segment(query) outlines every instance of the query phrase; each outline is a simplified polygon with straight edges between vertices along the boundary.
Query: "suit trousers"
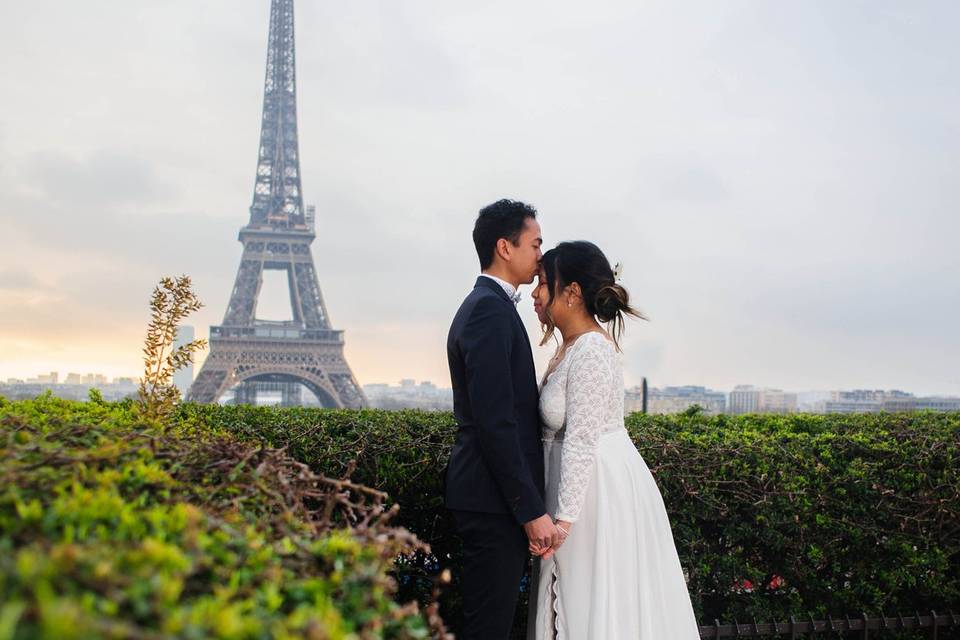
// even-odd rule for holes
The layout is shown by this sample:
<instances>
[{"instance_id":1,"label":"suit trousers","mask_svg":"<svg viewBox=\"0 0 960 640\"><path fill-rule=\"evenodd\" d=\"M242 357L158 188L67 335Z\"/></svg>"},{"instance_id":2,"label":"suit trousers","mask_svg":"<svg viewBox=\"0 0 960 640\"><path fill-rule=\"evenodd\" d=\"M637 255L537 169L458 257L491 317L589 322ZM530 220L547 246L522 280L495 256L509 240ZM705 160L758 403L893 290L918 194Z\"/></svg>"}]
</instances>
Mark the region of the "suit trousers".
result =
<instances>
[{"instance_id":1,"label":"suit trousers","mask_svg":"<svg viewBox=\"0 0 960 640\"><path fill-rule=\"evenodd\" d=\"M451 510L463 547L462 558L461 592L463 604L463 626L458 638L469 640L506 640L510 634L519 593L520 584L529 556L528 541L523 529L510 515Z\"/></svg>"}]
</instances>

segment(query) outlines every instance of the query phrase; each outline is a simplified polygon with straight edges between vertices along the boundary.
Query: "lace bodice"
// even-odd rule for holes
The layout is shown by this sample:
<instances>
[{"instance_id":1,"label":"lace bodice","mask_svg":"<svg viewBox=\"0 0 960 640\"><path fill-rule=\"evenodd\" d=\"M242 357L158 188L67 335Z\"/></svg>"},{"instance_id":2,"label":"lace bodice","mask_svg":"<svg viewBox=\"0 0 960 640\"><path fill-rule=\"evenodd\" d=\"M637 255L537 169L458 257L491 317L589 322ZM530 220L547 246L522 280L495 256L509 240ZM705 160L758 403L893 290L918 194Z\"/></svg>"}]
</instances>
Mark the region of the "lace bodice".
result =
<instances>
[{"instance_id":1,"label":"lace bodice","mask_svg":"<svg viewBox=\"0 0 960 640\"><path fill-rule=\"evenodd\" d=\"M621 357L612 342L599 332L590 332L580 336L568 348L562 359L542 385L540 399L540 412L544 424L543 433L544 440L562 441L557 519L574 522L579 516L595 461L598 442L601 435L624 429L624 389Z\"/></svg>"}]
</instances>

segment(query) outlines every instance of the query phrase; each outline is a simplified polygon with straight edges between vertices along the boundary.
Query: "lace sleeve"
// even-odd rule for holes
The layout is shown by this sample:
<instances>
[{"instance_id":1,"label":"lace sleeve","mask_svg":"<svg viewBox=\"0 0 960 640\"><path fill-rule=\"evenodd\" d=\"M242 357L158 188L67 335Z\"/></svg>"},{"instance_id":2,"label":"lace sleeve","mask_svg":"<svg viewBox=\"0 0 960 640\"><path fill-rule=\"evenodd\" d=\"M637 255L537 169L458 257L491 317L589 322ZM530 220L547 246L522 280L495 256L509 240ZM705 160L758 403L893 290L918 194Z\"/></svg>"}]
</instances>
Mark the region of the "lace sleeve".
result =
<instances>
[{"instance_id":1,"label":"lace sleeve","mask_svg":"<svg viewBox=\"0 0 960 640\"><path fill-rule=\"evenodd\" d=\"M578 520L593 469L598 442L603 428L604 411L606 406L605 395L609 386L609 361L598 343L592 342L584 345L574 355L569 368L566 389L565 433L562 447L557 519L572 522Z\"/></svg>"}]
</instances>

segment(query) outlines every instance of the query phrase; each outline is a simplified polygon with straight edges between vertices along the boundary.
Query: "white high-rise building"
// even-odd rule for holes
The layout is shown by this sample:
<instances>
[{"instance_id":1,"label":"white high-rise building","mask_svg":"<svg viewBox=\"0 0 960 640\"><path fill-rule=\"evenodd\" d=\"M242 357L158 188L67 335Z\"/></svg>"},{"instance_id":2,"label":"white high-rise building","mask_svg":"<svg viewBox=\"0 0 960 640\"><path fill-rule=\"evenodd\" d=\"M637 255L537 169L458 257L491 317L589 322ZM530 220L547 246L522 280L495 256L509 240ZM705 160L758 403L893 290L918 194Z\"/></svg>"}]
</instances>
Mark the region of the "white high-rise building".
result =
<instances>
[{"instance_id":1,"label":"white high-rise building","mask_svg":"<svg viewBox=\"0 0 960 640\"><path fill-rule=\"evenodd\" d=\"M763 389L748 385L738 385L729 395L728 412L732 414L763 413L791 413L797 411L797 393L788 393L778 389Z\"/></svg>"},{"instance_id":2,"label":"white high-rise building","mask_svg":"<svg viewBox=\"0 0 960 640\"><path fill-rule=\"evenodd\" d=\"M679 387L668 387L651 389L648 407L649 414L673 414L683 412L695 405L701 407L705 415L717 415L725 412L726 404L726 394L710 390L700 386L683 386Z\"/></svg>"},{"instance_id":3,"label":"white high-rise building","mask_svg":"<svg viewBox=\"0 0 960 640\"><path fill-rule=\"evenodd\" d=\"M760 410L760 397L761 391L752 385L737 385L729 395L729 399L727 404L728 412L732 414L740 414L755 413Z\"/></svg>"},{"instance_id":4,"label":"white high-rise building","mask_svg":"<svg viewBox=\"0 0 960 640\"><path fill-rule=\"evenodd\" d=\"M779 414L793 413L797 411L797 394L785 392L778 389L765 389L761 391L760 404L760 411L764 413L781 413Z\"/></svg>"}]
</instances>

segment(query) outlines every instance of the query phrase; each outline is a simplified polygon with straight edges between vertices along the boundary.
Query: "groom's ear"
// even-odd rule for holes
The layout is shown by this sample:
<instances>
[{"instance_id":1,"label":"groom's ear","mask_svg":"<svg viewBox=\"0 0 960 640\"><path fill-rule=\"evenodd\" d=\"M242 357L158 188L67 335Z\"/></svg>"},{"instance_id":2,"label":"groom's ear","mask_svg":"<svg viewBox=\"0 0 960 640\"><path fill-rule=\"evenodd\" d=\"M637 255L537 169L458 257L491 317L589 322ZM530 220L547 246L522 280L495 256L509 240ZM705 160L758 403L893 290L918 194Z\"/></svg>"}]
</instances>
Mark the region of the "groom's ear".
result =
<instances>
[{"instance_id":1,"label":"groom's ear","mask_svg":"<svg viewBox=\"0 0 960 640\"><path fill-rule=\"evenodd\" d=\"M495 254L505 261L509 262L511 257L510 255L512 244L507 238L499 238L495 246Z\"/></svg>"}]
</instances>

